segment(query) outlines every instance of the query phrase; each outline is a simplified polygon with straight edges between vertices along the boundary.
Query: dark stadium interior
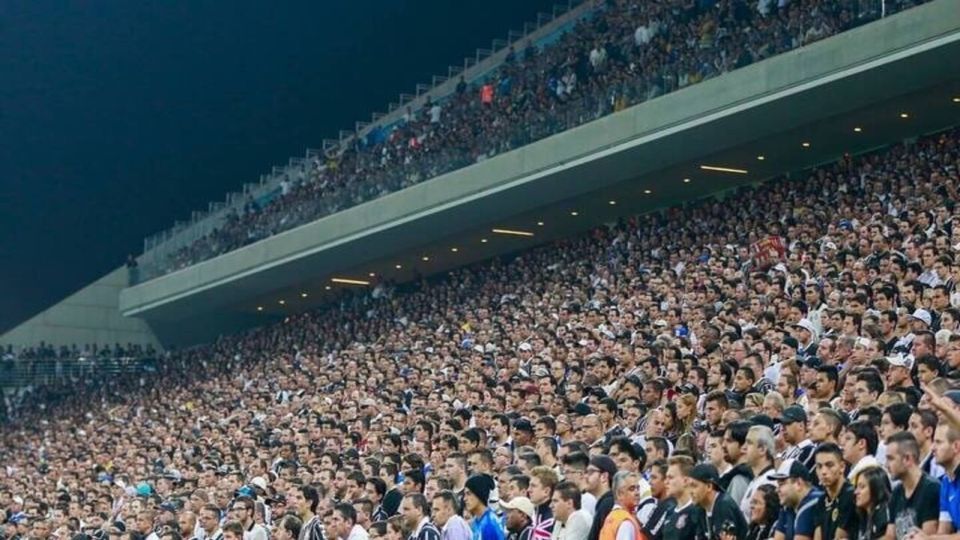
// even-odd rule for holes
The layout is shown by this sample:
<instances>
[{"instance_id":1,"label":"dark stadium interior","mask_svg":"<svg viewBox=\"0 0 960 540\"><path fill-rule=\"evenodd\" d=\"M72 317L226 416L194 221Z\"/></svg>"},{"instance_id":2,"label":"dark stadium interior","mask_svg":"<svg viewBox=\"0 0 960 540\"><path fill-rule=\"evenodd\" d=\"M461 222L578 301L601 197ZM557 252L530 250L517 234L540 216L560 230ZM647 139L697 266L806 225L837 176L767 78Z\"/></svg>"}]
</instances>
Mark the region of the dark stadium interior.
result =
<instances>
[{"instance_id":1,"label":"dark stadium interior","mask_svg":"<svg viewBox=\"0 0 960 540\"><path fill-rule=\"evenodd\" d=\"M562 5L465 62L462 77L436 78L382 115L326 141L199 212L145 239L142 253L0 336L0 540L953 540L960 537L960 10L956 0L589 0ZM416 2L392 7L416 15Z\"/></svg>"}]
</instances>

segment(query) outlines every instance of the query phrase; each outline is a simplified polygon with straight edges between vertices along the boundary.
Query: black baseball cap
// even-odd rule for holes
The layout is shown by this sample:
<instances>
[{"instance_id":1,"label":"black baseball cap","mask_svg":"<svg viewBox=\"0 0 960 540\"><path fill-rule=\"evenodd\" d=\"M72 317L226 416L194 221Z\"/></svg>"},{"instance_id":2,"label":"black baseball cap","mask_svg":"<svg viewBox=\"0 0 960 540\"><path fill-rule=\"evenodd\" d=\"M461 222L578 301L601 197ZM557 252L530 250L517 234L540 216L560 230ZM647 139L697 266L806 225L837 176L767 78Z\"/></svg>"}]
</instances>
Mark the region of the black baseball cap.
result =
<instances>
[{"instance_id":1,"label":"black baseball cap","mask_svg":"<svg viewBox=\"0 0 960 540\"><path fill-rule=\"evenodd\" d=\"M692 468L688 476L692 479L708 484L712 484L717 491L720 492L724 491L721 485L718 470L711 464L704 463L696 465Z\"/></svg>"},{"instance_id":2,"label":"black baseball cap","mask_svg":"<svg viewBox=\"0 0 960 540\"><path fill-rule=\"evenodd\" d=\"M784 409L784 410L779 420L781 424L789 424L797 422L807 422L807 416L802 406L793 405Z\"/></svg>"},{"instance_id":3,"label":"black baseball cap","mask_svg":"<svg viewBox=\"0 0 960 540\"><path fill-rule=\"evenodd\" d=\"M521 418L514 421L513 428L518 431L522 431L531 433L535 432L532 423L527 418Z\"/></svg>"}]
</instances>

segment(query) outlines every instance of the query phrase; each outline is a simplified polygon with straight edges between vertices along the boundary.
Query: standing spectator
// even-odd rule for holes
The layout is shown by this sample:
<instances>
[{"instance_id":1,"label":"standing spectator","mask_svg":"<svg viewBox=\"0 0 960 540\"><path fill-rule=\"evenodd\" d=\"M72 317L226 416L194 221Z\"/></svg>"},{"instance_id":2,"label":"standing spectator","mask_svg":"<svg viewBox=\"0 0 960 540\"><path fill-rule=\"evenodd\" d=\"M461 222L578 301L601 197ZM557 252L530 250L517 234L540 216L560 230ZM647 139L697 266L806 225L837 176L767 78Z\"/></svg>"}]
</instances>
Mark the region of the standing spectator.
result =
<instances>
[{"instance_id":1,"label":"standing spectator","mask_svg":"<svg viewBox=\"0 0 960 540\"><path fill-rule=\"evenodd\" d=\"M569 481L562 481L556 485L553 492L551 508L556 519L552 536L553 540L577 540L588 537L592 520L590 515L581 508L581 492L577 485Z\"/></svg>"},{"instance_id":2,"label":"standing spectator","mask_svg":"<svg viewBox=\"0 0 960 540\"><path fill-rule=\"evenodd\" d=\"M471 527L473 540L505 540L504 532L500 525L499 520L493 511L488 505L488 500L494 485L493 479L489 476L484 474L479 474L469 477L466 483L464 498L466 511L472 518Z\"/></svg>"},{"instance_id":3,"label":"standing spectator","mask_svg":"<svg viewBox=\"0 0 960 540\"><path fill-rule=\"evenodd\" d=\"M206 504L200 511L200 518L199 522L201 527L200 534L204 540L223 540L224 533L220 528L221 512L220 508L211 504ZM242 528L239 536L242 538Z\"/></svg>"},{"instance_id":4,"label":"standing spectator","mask_svg":"<svg viewBox=\"0 0 960 540\"><path fill-rule=\"evenodd\" d=\"M628 471L620 471L615 474L612 486L612 490L615 495L615 502L614 506L606 518L600 532L600 540L642 540L644 536L641 525L635 516L636 508L639 498L640 487L638 481L638 474Z\"/></svg>"},{"instance_id":5,"label":"standing spectator","mask_svg":"<svg viewBox=\"0 0 960 540\"><path fill-rule=\"evenodd\" d=\"M266 529L255 521L254 517L255 513L255 501L249 497L242 496L235 499L232 509L236 512L237 520L244 526L243 540L268 540L268 534Z\"/></svg>"},{"instance_id":6,"label":"standing spectator","mask_svg":"<svg viewBox=\"0 0 960 540\"><path fill-rule=\"evenodd\" d=\"M401 506L401 512L407 529L411 531L408 540L440 540L441 536L439 531L435 525L430 521L430 508L424 495L418 492L413 492L404 496Z\"/></svg>"},{"instance_id":7,"label":"standing spectator","mask_svg":"<svg viewBox=\"0 0 960 540\"><path fill-rule=\"evenodd\" d=\"M600 531L607 516L614 506L614 496L611 490L612 480L617 471L616 465L609 457L600 455L592 457L586 471L586 481L587 491L596 497L597 501L588 540L598 540Z\"/></svg>"},{"instance_id":8,"label":"standing spectator","mask_svg":"<svg viewBox=\"0 0 960 540\"><path fill-rule=\"evenodd\" d=\"M318 491L313 486L303 486L291 490L288 496L288 503L303 523L298 540L325 540L322 520L316 513L320 499Z\"/></svg>"},{"instance_id":9,"label":"standing spectator","mask_svg":"<svg viewBox=\"0 0 960 540\"><path fill-rule=\"evenodd\" d=\"M459 515L459 502L460 498L453 491L445 490L434 496L431 508L431 515L435 523L441 529L441 540L471 540L472 535L469 524Z\"/></svg>"},{"instance_id":10,"label":"standing spectator","mask_svg":"<svg viewBox=\"0 0 960 540\"><path fill-rule=\"evenodd\" d=\"M692 501L689 485L689 475L694 466L692 458L686 456L675 456L670 458L666 481L668 488L668 494L676 501L673 509L667 515L662 530L662 539L667 540L695 540L704 536L706 529L706 517L702 509Z\"/></svg>"},{"instance_id":11,"label":"standing spectator","mask_svg":"<svg viewBox=\"0 0 960 540\"><path fill-rule=\"evenodd\" d=\"M555 520L550 506L554 488L558 481L557 475L554 470L546 466L537 466L530 471L530 485L528 491L530 498L536 509L533 521L533 540L548 540L552 536Z\"/></svg>"}]
</instances>

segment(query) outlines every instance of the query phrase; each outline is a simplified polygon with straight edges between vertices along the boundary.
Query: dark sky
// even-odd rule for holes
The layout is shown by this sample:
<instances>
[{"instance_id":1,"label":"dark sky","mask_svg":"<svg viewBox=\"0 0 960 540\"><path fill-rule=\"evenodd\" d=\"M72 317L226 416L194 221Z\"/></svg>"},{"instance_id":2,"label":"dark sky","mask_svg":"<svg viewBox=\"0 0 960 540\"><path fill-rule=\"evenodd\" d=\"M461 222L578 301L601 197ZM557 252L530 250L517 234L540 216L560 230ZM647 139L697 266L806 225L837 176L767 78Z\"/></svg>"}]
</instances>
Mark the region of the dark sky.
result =
<instances>
[{"instance_id":1,"label":"dark sky","mask_svg":"<svg viewBox=\"0 0 960 540\"><path fill-rule=\"evenodd\" d=\"M240 0L54 2L45 0L8 0L0 3L0 330L13 326L123 263L126 254L142 250L142 239L250 182L268 170L360 121L435 74L445 74L448 64L461 64L463 57L548 10L555 0L485 0L481 2L442 0L377 0L256 2Z\"/></svg>"}]
</instances>

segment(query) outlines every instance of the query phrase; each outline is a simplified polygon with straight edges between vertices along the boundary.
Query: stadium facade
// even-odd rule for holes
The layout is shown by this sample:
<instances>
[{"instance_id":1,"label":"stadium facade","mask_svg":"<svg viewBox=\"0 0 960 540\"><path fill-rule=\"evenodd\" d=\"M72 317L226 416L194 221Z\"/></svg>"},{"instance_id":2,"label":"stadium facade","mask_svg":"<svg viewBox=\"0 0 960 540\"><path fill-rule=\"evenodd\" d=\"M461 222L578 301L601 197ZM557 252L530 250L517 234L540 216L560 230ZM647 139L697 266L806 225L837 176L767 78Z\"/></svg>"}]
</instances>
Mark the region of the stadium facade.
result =
<instances>
[{"instance_id":1,"label":"stadium facade","mask_svg":"<svg viewBox=\"0 0 960 540\"><path fill-rule=\"evenodd\" d=\"M731 189L930 133L960 123L960 12L955 0L937 0L623 110L512 151L364 203L179 270L128 286L125 268L118 269L0 337L0 344L127 342L180 346L205 341L332 302L344 289L385 281L403 282L578 234L598 225L707 196L724 197ZM557 21L558 26L585 14L576 10ZM502 53L487 62L502 61Z\"/></svg>"}]
</instances>

